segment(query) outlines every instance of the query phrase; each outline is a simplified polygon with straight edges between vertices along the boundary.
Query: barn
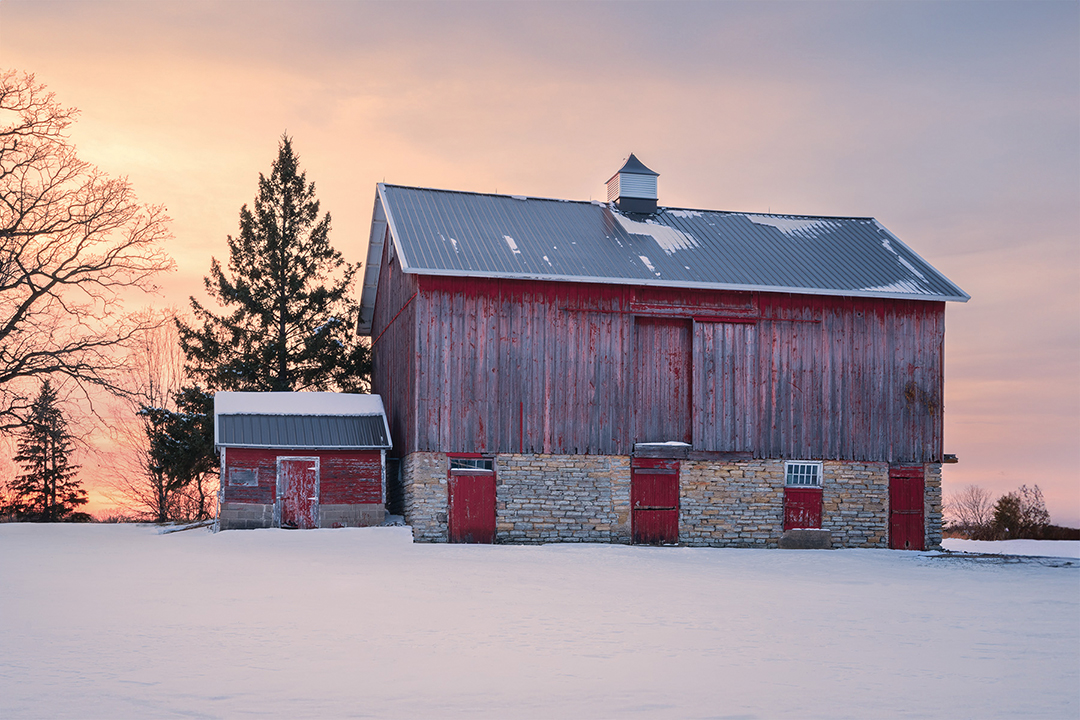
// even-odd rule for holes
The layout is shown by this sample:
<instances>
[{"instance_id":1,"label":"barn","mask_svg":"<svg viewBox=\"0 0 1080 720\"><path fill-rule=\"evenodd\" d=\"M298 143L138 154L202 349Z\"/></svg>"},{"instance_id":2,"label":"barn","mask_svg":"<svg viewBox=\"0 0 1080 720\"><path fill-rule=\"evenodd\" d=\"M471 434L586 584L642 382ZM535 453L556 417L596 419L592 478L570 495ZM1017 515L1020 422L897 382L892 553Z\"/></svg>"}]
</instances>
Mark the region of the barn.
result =
<instances>
[{"instance_id":1,"label":"barn","mask_svg":"<svg viewBox=\"0 0 1080 720\"><path fill-rule=\"evenodd\" d=\"M281 527L301 529L376 525L384 521L386 489L386 451L391 448L389 428L381 399L377 396L320 392L217 392L214 399L214 432L221 463L218 522L221 529Z\"/></svg>"},{"instance_id":2,"label":"barn","mask_svg":"<svg viewBox=\"0 0 1080 720\"><path fill-rule=\"evenodd\" d=\"M871 217L798 216L662 207L658 203L657 175L632 155L608 182L608 201L576 201L450 191L385 184L377 185L358 329L372 338L372 387L385 399L403 511L419 541L526 543L564 542L673 543L698 546L925 548L941 542L941 463L956 459L943 453L944 303L970 297Z\"/></svg>"}]
</instances>

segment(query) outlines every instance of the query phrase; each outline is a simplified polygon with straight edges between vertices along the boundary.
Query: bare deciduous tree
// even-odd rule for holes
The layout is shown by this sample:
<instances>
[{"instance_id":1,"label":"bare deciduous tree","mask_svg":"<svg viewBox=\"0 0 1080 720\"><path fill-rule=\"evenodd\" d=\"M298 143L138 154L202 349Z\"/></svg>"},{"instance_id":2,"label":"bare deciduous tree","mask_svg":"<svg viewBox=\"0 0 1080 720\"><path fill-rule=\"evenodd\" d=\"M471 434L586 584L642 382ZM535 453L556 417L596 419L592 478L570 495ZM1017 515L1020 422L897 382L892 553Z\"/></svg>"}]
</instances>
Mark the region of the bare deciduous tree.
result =
<instances>
[{"instance_id":1,"label":"bare deciduous tree","mask_svg":"<svg viewBox=\"0 0 1080 720\"><path fill-rule=\"evenodd\" d=\"M969 485L962 490L950 496L946 502L944 509L951 526L973 539L991 539L995 502L991 493L979 486Z\"/></svg>"},{"instance_id":2,"label":"bare deciduous tree","mask_svg":"<svg viewBox=\"0 0 1080 720\"><path fill-rule=\"evenodd\" d=\"M147 317L125 313L121 308L121 294L134 290L153 291L153 276L174 266L158 245L170 236L164 208L139 205L126 178L111 178L78 157L66 134L78 111L63 107L32 75L4 70L0 74L0 429L8 429L21 423L41 378L56 375L68 377L86 392L95 386L120 395L127 393L117 375L123 364L115 352L148 326Z\"/></svg>"},{"instance_id":3,"label":"bare deciduous tree","mask_svg":"<svg viewBox=\"0 0 1080 720\"><path fill-rule=\"evenodd\" d=\"M116 404L109 427L110 433L119 450L110 463L113 470L103 481L110 490L106 493L112 500L141 518L161 522L187 517L182 484L171 478L155 459L151 450L151 439L156 430L154 416L143 412L144 407L174 410L174 398L184 381L184 356L180 348L172 311L167 311L163 317L144 317L150 328L135 335L129 345L129 353L124 364L123 383L129 394Z\"/></svg>"}]
</instances>

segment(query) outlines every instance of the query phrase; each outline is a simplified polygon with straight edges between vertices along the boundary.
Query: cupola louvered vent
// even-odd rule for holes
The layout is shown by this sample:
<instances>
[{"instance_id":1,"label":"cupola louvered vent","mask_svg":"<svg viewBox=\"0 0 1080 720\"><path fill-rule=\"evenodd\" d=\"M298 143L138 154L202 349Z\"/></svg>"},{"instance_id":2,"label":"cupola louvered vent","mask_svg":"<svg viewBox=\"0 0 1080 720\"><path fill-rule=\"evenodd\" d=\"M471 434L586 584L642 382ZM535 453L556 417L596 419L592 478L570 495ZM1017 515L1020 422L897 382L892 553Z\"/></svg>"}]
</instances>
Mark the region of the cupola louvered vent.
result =
<instances>
[{"instance_id":1,"label":"cupola louvered vent","mask_svg":"<svg viewBox=\"0 0 1080 720\"><path fill-rule=\"evenodd\" d=\"M631 153L623 167L607 181L608 201L614 203L622 212L638 214L653 214L657 208L657 173L649 169Z\"/></svg>"}]
</instances>

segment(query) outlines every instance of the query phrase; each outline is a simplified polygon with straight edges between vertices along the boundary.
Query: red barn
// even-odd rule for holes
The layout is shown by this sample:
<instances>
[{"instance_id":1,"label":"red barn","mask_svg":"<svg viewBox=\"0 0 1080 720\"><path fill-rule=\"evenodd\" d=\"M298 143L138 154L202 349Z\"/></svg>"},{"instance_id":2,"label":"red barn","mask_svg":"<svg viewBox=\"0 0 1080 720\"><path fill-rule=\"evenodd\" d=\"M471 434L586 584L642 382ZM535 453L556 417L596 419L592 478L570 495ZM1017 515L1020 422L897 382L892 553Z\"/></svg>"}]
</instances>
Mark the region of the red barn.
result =
<instances>
[{"instance_id":1,"label":"red barn","mask_svg":"<svg viewBox=\"0 0 1080 720\"><path fill-rule=\"evenodd\" d=\"M948 460L943 451L943 354L945 301L967 301L967 295L872 218L799 216L667 208L658 206L655 174L633 156L608 183L609 202L580 202L378 185L361 304L360 331L372 336L373 389L384 397L397 458L404 513L418 540L500 542L643 542L717 546L928 547L940 543L940 464Z\"/></svg>"},{"instance_id":2,"label":"red barn","mask_svg":"<svg viewBox=\"0 0 1080 720\"><path fill-rule=\"evenodd\" d=\"M221 480L219 522L220 529L275 527L305 528L377 525L384 520L386 489L386 451L392 446L385 414L380 396L315 392L290 393L218 392L215 396L215 443L221 456Z\"/></svg>"}]
</instances>

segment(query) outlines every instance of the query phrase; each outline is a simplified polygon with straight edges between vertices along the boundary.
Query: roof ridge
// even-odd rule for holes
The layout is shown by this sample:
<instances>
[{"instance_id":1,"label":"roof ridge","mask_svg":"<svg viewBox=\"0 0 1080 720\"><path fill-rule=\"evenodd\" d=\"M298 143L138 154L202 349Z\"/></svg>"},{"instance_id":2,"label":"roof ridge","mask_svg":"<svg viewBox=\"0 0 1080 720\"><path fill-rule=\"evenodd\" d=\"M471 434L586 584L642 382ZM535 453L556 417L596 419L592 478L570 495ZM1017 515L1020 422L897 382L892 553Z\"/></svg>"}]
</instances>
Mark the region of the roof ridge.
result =
<instances>
[{"instance_id":1,"label":"roof ridge","mask_svg":"<svg viewBox=\"0 0 1080 720\"><path fill-rule=\"evenodd\" d=\"M517 194L497 193L439 188L404 185L384 182L379 184L384 187L453 194L503 198L518 200L533 200L551 202L570 203L593 204L599 203L605 205L609 203L593 200L574 200L562 198L555 198Z\"/></svg>"}]
</instances>

